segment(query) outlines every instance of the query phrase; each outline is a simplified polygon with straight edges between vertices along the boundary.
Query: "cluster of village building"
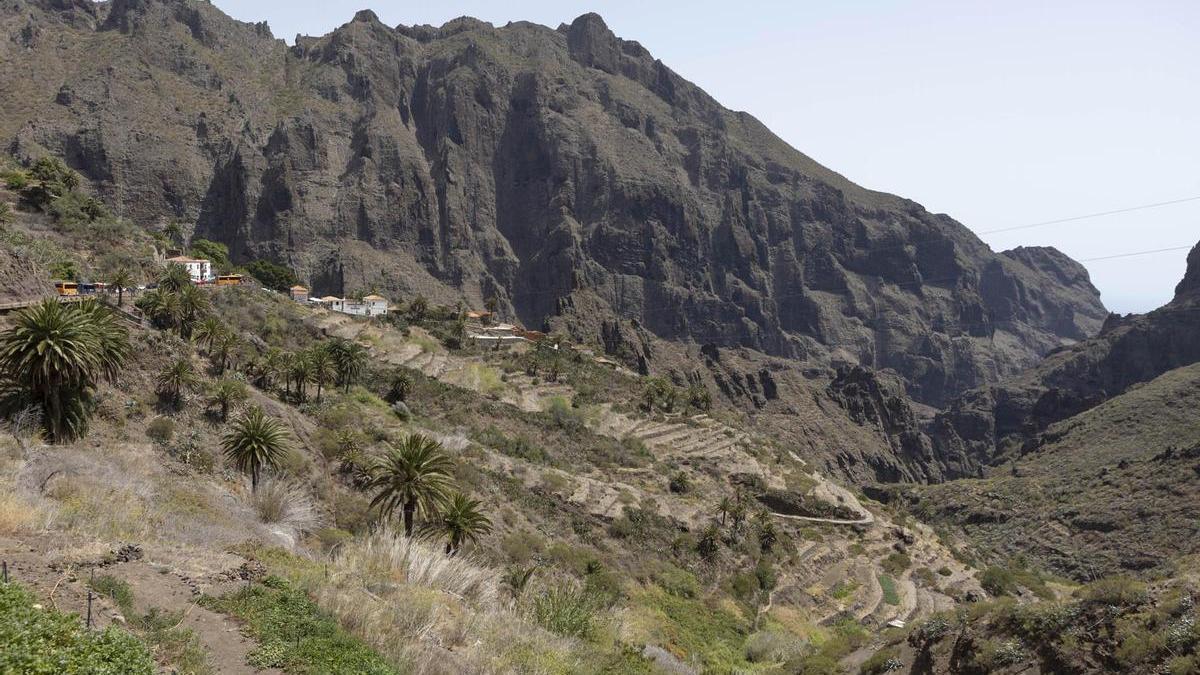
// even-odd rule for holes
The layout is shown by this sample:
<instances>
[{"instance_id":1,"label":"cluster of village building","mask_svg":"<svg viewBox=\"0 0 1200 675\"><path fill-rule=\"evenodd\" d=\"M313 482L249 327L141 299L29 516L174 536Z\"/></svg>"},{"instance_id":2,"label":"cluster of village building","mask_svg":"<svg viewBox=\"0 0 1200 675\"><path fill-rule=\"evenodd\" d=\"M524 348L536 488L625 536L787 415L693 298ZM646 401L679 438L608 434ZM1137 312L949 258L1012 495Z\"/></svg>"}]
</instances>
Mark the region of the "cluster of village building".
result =
<instances>
[{"instance_id":1,"label":"cluster of village building","mask_svg":"<svg viewBox=\"0 0 1200 675\"><path fill-rule=\"evenodd\" d=\"M468 311L466 315L467 323L467 338L477 343L498 345L519 342L538 342L547 338L546 334L539 331L528 330L517 324L498 322L491 311ZM369 317L387 316L389 309L389 301L381 295L371 294L358 298L345 298L330 296L316 298L310 297L308 287L296 285L289 288L288 295L294 301L349 315ZM217 275L210 260L177 254L165 259L166 263L180 265L186 269L193 283L204 285L234 285L243 283L242 274ZM80 284L61 282L57 284L60 295L75 295ZM90 286L106 286L103 284L90 284Z\"/></svg>"}]
</instances>

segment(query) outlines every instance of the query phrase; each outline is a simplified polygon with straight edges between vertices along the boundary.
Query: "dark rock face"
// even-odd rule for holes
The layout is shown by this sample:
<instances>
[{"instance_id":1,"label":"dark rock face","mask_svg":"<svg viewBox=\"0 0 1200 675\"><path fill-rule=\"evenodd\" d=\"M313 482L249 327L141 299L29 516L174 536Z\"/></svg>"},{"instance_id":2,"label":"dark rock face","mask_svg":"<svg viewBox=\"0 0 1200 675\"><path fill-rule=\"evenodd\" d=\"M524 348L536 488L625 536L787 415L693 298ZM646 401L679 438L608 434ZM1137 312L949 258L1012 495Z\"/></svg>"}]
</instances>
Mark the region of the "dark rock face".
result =
<instances>
[{"instance_id":1,"label":"dark rock face","mask_svg":"<svg viewBox=\"0 0 1200 675\"><path fill-rule=\"evenodd\" d=\"M929 431L938 458L960 457L960 469L950 476L973 475L984 465L999 463L1018 454L1035 451L1043 440L1038 435L1053 423L1075 416L1165 372L1200 361L1200 244L1190 253L1187 273L1171 303L1146 315L1109 316L1099 336L1056 350L1034 368L1002 383L967 392L955 400L934 421Z\"/></svg>"},{"instance_id":2,"label":"dark rock face","mask_svg":"<svg viewBox=\"0 0 1200 675\"><path fill-rule=\"evenodd\" d=\"M734 346L831 365L863 365L900 372L911 395L933 405L1022 369L1064 341L1080 339L1097 331L1106 313L1082 269L1055 251L1029 248L996 255L963 226L905 199L863 189L793 149L749 115L728 110L637 45L616 36L592 13L556 30L521 22L500 28L466 17L439 27L387 27L369 10L323 38L300 37L290 49L262 24L239 24L206 3L189 0L115 0L108 4L14 0L1 11L0 137L19 157L64 154L122 214L147 224L171 218L195 225L192 234L227 243L235 262L264 257L292 265L317 293L345 293L368 285L448 302L498 296L504 311L535 327L546 322L596 341L603 321L621 317L662 338Z\"/></svg>"},{"instance_id":3,"label":"dark rock face","mask_svg":"<svg viewBox=\"0 0 1200 675\"><path fill-rule=\"evenodd\" d=\"M877 429L892 449L892 456L872 456L864 459L874 474L874 480L881 482L928 482L941 480L946 470L933 455L929 439L922 432L902 385L896 378L865 368L856 366L840 368L827 390L829 397L845 409L852 420L861 425ZM951 467L950 473L956 473L960 467Z\"/></svg>"}]
</instances>

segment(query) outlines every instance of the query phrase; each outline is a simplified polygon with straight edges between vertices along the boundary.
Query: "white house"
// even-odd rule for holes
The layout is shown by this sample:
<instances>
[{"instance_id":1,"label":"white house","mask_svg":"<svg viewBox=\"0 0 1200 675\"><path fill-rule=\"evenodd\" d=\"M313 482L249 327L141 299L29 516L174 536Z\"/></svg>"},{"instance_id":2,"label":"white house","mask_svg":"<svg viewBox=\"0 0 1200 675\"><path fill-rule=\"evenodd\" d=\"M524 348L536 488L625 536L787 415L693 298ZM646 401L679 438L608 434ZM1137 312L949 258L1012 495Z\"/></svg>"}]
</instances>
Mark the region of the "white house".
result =
<instances>
[{"instance_id":1,"label":"white house","mask_svg":"<svg viewBox=\"0 0 1200 675\"><path fill-rule=\"evenodd\" d=\"M330 310L351 315L362 316L382 316L388 314L389 304L387 300L381 296L372 294L364 297L361 301L353 299L340 298L328 296L312 301L326 307Z\"/></svg>"},{"instance_id":2,"label":"white house","mask_svg":"<svg viewBox=\"0 0 1200 675\"><path fill-rule=\"evenodd\" d=\"M201 283L210 281L215 278L210 261L203 259L192 258L181 255L165 259L168 264L178 264L184 266L187 270L193 282Z\"/></svg>"}]
</instances>

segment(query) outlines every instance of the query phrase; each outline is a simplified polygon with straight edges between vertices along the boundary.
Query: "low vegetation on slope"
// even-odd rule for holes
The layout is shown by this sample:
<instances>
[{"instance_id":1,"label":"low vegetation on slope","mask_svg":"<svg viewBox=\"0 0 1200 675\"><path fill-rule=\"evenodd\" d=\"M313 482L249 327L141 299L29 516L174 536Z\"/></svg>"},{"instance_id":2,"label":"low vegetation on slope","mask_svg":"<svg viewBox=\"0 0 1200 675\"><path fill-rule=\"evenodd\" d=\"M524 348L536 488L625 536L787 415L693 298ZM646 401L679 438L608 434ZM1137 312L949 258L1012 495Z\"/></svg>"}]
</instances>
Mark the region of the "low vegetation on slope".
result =
<instances>
[{"instance_id":1,"label":"low vegetation on slope","mask_svg":"<svg viewBox=\"0 0 1200 675\"><path fill-rule=\"evenodd\" d=\"M1053 425L1023 450L1023 456L988 478L897 490L901 497L920 518L959 526L987 559L1002 559L1022 553L1033 564L1080 580L1153 569L1169 573L1173 558L1200 551L1200 416L1200 364L1173 370L1093 409Z\"/></svg>"},{"instance_id":2,"label":"low vegetation on slope","mask_svg":"<svg viewBox=\"0 0 1200 675\"><path fill-rule=\"evenodd\" d=\"M94 673L98 675L148 675L154 672L153 662L146 648L128 633L114 626L95 633L84 628L78 616L64 614L39 604L31 593L14 583L0 583L0 672L30 675L56 675L60 673Z\"/></svg>"},{"instance_id":3,"label":"low vegetation on slope","mask_svg":"<svg viewBox=\"0 0 1200 675\"><path fill-rule=\"evenodd\" d=\"M892 637L862 665L860 673L872 675L888 672L1011 673L1162 673L1166 675L1193 675L1200 672L1200 620L1195 559L1180 562L1182 567L1175 579L1147 584L1127 577L1112 577L1080 587L1066 599L1021 604L1010 597L967 605L952 613L935 615Z\"/></svg>"}]
</instances>

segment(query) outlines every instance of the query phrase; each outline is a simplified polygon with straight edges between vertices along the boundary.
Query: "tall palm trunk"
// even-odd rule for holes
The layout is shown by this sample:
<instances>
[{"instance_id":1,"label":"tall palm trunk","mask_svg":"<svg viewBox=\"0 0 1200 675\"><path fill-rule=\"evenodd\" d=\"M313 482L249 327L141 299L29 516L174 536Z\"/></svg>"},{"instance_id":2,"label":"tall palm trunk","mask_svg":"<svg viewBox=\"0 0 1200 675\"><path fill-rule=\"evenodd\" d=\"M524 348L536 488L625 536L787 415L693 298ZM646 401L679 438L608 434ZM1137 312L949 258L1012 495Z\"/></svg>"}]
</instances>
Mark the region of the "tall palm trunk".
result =
<instances>
[{"instance_id":1,"label":"tall palm trunk","mask_svg":"<svg viewBox=\"0 0 1200 675\"><path fill-rule=\"evenodd\" d=\"M407 537L411 537L413 532L414 524L414 518L417 505L416 500L414 499L406 502L403 507L403 516L405 535Z\"/></svg>"}]
</instances>

